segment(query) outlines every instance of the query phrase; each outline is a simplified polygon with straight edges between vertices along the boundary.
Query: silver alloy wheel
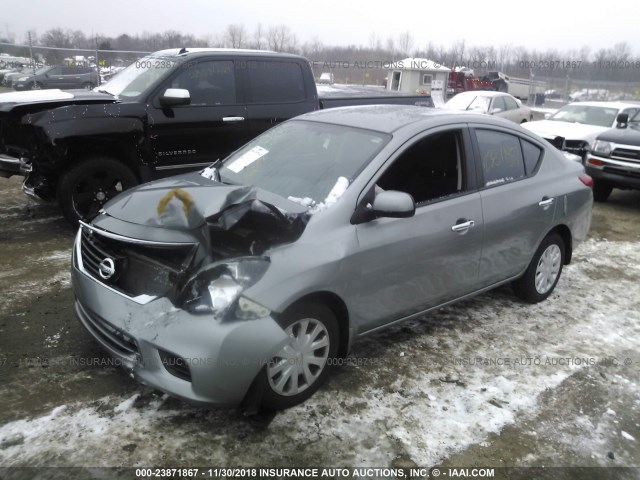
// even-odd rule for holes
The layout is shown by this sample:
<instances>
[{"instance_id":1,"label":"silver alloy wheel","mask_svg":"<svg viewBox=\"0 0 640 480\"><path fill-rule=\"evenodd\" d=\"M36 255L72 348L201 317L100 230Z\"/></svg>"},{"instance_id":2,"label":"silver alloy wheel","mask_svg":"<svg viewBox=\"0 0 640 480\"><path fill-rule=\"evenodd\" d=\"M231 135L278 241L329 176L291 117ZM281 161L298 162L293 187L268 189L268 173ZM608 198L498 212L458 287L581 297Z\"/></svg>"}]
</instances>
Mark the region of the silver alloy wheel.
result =
<instances>
[{"instance_id":1,"label":"silver alloy wheel","mask_svg":"<svg viewBox=\"0 0 640 480\"><path fill-rule=\"evenodd\" d=\"M285 331L290 338L290 342L279 351L272 359L267 366L267 374L269 383L274 392L283 396L290 396L298 394L310 387L319 377L326 365L330 347L329 333L323 323L316 319L310 318L303 318L290 325Z\"/></svg>"},{"instance_id":2,"label":"silver alloy wheel","mask_svg":"<svg viewBox=\"0 0 640 480\"><path fill-rule=\"evenodd\" d=\"M556 244L550 244L544 251L541 256L536 269L535 278L535 287L537 292L541 295L543 295L549 291L554 285L560 271L562 258L560 247Z\"/></svg>"}]
</instances>

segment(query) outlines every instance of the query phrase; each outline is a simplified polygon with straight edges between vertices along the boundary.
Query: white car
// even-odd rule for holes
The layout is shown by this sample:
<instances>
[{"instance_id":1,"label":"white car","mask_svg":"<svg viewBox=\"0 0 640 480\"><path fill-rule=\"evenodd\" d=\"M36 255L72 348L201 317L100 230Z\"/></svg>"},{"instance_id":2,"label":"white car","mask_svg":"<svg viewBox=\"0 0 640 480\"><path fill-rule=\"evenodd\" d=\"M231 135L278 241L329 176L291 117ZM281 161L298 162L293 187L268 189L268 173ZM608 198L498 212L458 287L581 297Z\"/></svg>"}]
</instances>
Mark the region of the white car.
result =
<instances>
[{"instance_id":1,"label":"white car","mask_svg":"<svg viewBox=\"0 0 640 480\"><path fill-rule=\"evenodd\" d=\"M592 150L596 137L607 130L616 126L616 118L619 113L628 113L630 118L640 110L640 104L616 102L592 101L594 102L575 102L564 106L544 120L531 122L523 127L539 135L552 143L559 137L563 138L562 150L578 155L584 159L588 151Z\"/></svg>"},{"instance_id":2,"label":"white car","mask_svg":"<svg viewBox=\"0 0 640 480\"><path fill-rule=\"evenodd\" d=\"M524 123L532 120L532 113L530 108L524 105L517 99L508 93L492 91L469 91L459 93L448 101L443 108L451 110L460 110L493 115L507 119L517 123Z\"/></svg>"},{"instance_id":3,"label":"white car","mask_svg":"<svg viewBox=\"0 0 640 480\"><path fill-rule=\"evenodd\" d=\"M325 72L323 73L322 73L317 83L320 84L327 84L332 85L334 82L334 77L333 73Z\"/></svg>"}]
</instances>

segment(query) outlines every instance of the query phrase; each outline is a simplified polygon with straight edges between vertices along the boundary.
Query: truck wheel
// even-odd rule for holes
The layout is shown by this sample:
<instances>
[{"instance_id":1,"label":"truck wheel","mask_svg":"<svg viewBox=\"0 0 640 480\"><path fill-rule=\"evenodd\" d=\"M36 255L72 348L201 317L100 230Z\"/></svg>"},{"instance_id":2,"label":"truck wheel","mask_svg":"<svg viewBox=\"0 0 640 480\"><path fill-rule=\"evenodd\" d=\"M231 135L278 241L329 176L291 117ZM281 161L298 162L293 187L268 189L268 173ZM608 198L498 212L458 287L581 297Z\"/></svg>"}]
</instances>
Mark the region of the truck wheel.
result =
<instances>
[{"instance_id":1,"label":"truck wheel","mask_svg":"<svg viewBox=\"0 0 640 480\"><path fill-rule=\"evenodd\" d=\"M302 402L311 396L324 382L331 363L336 357L338 351L339 337L338 324L335 316L329 308L320 304L301 304L291 308L285 315L285 330L291 341L281 349L269 362L261 372L264 389L262 400L263 407L273 410L288 408Z\"/></svg>"},{"instance_id":2,"label":"truck wheel","mask_svg":"<svg viewBox=\"0 0 640 480\"><path fill-rule=\"evenodd\" d=\"M604 182L600 180L594 180L593 190L594 200L598 202L605 202L608 198L612 192L613 188L611 184Z\"/></svg>"},{"instance_id":3,"label":"truck wheel","mask_svg":"<svg viewBox=\"0 0 640 480\"><path fill-rule=\"evenodd\" d=\"M527 269L522 277L513 282L512 286L517 296L529 303L537 303L547 298L553 291L560 277L563 268L565 247L562 238L556 233L551 233L544 238L533 257Z\"/></svg>"},{"instance_id":4,"label":"truck wheel","mask_svg":"<svg viewBox=\"0 0 640 480\"><path fill-rule=\"evenodd\" d=\"M65 217L72 225L76 226L79 220L89 220L93 218L107 201L123 191L134 186L139 183L134 173L124 164L110 157L93 157L81 161L63 175L58 183L57 192L58 203Z\"/></svg>"}]
</instances>

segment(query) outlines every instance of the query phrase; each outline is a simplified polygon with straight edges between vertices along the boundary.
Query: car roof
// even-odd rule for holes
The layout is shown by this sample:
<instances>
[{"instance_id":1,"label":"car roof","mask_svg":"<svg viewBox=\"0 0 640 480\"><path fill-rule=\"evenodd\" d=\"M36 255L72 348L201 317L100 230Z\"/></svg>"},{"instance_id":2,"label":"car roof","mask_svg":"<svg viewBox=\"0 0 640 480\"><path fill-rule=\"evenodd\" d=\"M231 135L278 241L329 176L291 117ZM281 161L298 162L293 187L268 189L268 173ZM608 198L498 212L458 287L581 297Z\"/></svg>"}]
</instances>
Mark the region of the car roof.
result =
<instances>
[{"instance_id":1,"label":"car roof","mask_svg":"<svg viewBox=\"0 0 640 480\"><path fill-rule=\"evenodd\" d=\"M302 120L308 120L366 129L389 134L408 126L419 122L434 125L450 123L458 123L468 121L487 123L503 126L509 122L502 119L495 119L489 116L461 111L442 110L434 108L402 105L369 105L364 106L340 107L320 110L302 115L296 118Z\"/></svg>"},{"instance_id":2,"label":"car roof","mask_svg":"<svg viewBox=\"0 0 640 480\"><path fill-rule=\"evenodd\" d=\"M467 91L459 93L454 96L461 96L459 95L466 96L477 95L489 97L500 96L505 96L514 97L508 93L489 90L473 90L471 91Z\"/></svg>"},{"instance_id":3,"label":"car roof","mask_svg":"<svg viewBox=\"0 0 640 480\"><path fill-rule=\"evenodd\" d=\"M161 50L151 53L152 56L173 56L182 58L186 57L190 58L202 56L210 54L219 54L221 55L230 54L242 56L259 56L272 57L274 56L286 58L304 58L297 55L267 50L242 49L224 48L189 48L185 47L184 49L177 49L179 48Z\"/></svg>"}]
</instances>

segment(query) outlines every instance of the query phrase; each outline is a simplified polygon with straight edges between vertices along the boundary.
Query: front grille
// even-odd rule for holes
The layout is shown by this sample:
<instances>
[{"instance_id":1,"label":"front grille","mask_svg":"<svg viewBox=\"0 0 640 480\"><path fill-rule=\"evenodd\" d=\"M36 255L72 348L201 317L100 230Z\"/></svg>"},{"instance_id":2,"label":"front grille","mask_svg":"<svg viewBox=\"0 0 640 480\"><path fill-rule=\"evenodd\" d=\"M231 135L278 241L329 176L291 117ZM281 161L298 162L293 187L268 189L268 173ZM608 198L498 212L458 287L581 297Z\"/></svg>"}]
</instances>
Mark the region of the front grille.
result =
<instances>
[{"instance_id":1,"label":"front grille","mask_svg":"<svg viewBox=\"0 0 640 480\"><path fill-rule=\"evenodd\" d=\"M623 148L615 148L611 154L611 158L618 160L629 161L640 162L640 150L627 149Z\"/></svg>"},{"instance_id":2,"label":"front grille","mask_svg":"<svg viewBox=\"0 0 640 480\"><path fill-rule=\"evenodd\" d=\"M77 307L82 320L84 320L85 325L96 338L113 350L121 355L133 358L138 351L138 347L135 340L124 332L118 329L96 314L77 302Z\"/></svg>"},{"instance_id":3,"label":"front grille","mask_svg":"<svg viewBox=\"0 0 640 480\"><path fill-rule=\"evenodd\" d=\"M81 253L84 269L94 277L101 280L105 280L100 274L100 263L104 260L108 258L112 259L118 268L116 268L116 274L126 268L126 259L118 255L111 249L101 241L99 237L90 231L83 229L82 234Z\"/></svg>"},{"instance_id":4,"label":"front grille","mask_svg":"<svg viewBox=\"0 0 640 480\"><path fill-rule=\"evenodd\" d=\"M193 255L194 249L194 244L174 245L143 245L110 238L83 226L81 233L80 246L80 253L84 271L97 280L133 298L142 295L161 296L167 293L177 281L188 266Z\"/></svg>"},{"instance_id":5,"label":"front grille","mask_svg":"<svg viewBox=\"0 0 640 480\"><path fill-rule=\"evenodd\" d=\"M171 374L183 380L191 382L191 373L186 359L163 350L158 350L164 368Z\"/></svg>"}]
</instances>

